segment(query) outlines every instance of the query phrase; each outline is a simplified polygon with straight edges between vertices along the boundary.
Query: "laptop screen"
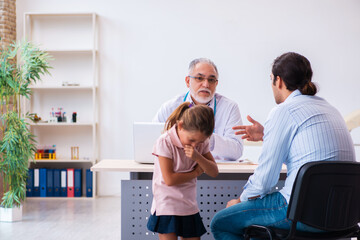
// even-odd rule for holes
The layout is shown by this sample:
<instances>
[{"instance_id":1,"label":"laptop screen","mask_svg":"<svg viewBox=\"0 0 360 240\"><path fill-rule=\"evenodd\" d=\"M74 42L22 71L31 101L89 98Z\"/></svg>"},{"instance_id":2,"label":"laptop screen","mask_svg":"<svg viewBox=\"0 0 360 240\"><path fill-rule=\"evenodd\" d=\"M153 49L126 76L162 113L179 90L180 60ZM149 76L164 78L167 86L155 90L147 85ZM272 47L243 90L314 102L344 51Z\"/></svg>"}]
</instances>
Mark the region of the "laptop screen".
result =
<instances>
[{"instance_id":1,"label":"laptop screen","mask_svg":"<svg viewBox=\"0 0 360 240\"><path fill-rule=\"evenodd\" d=\"M133 133L134 155L134 160L139 163L154 163L154 157L152 154L153 147L156 141L162 134L164 129L164 123L152 122L133 122Z\"/></svg>"}]
</instances>

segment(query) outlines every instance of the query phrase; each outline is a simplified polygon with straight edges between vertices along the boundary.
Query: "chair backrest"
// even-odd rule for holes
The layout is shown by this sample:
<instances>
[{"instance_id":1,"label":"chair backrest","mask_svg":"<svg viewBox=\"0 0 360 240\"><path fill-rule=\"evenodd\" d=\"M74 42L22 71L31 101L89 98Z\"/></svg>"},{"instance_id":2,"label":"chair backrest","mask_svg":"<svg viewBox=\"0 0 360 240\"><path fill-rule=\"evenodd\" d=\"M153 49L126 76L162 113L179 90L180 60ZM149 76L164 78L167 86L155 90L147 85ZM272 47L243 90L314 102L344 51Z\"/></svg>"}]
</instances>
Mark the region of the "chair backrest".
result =
<instances>
[{"instance_id":1,"label":"chair backrest","mask_svg":"<svg viewBox=\"0 0 360 240\"><path fill-rule=\"evenodd\" d=\"M299 221L310 226L327 231L341 231L356 226L360 221L360 163L356 162L334 161L319 161L305 164L300 168L293 187L287 214L288 218L293 221Z\"/></svg>"}]
</instances>

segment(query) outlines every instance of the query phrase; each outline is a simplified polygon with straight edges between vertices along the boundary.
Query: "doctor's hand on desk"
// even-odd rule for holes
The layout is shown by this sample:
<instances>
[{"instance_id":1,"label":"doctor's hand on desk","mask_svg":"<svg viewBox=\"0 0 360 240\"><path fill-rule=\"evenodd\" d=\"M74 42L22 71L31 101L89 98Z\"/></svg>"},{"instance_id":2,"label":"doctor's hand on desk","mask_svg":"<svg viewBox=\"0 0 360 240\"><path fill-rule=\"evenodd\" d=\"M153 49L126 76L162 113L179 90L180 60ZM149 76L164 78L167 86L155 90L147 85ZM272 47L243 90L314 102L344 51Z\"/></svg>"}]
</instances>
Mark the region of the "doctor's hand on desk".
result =
<instances>
[{"instance_id":1,"label":"doctor's hand on desk","mask_svg":"<svg viewBox=\"0 0 360 240\"><path fill-rule=\"evenodd\" d=\"M252 125L241 125L233 127L234 130L240 130L236 132L235 131L235 135L243 135L241 139L245 139L249 141L262 141L263 139L264 131L264 127L258 122L253 119L248 115L247 117L248 121L252 123Z\"/></svg>"}]
</instances>

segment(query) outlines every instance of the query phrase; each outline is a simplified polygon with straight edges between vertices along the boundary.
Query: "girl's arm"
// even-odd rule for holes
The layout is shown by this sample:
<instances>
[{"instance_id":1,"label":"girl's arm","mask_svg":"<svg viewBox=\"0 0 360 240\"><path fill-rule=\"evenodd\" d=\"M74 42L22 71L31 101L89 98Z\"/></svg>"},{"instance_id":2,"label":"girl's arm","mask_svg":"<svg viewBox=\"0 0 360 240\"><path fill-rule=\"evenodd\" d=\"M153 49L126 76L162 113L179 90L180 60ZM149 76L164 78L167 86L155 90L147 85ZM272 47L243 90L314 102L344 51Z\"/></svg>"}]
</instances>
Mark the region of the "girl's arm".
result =
<instances>
[{"instance_id":1,"label":"girl's arm","mask_svg":"<svg viewBox=\"0 0 360 240\"><path fill-rule=\"evenodd\" d=\"M193 171L182 173L178 173L173 171L173 160L165 157L159 156L158 158L159 160L161 172L166 185L171 186L181 184L189 181L199 176L204 172L201 167L200 167L198 163Z\"/></svg>"},{"instance_id":2,"label":"girl's arm","mask_svg":"<svg viewBox=\"0 0 360 240\"><path fill-rule=\"evenodd\" d=\"M211 176L212 177L216 177L218 174L218 168L216 163L211 153L209 152L202 155L193 147L190 145L186 145L184 148L186 156L192 159L197 162L207 175Z\"/></svg>"}]
</instances>

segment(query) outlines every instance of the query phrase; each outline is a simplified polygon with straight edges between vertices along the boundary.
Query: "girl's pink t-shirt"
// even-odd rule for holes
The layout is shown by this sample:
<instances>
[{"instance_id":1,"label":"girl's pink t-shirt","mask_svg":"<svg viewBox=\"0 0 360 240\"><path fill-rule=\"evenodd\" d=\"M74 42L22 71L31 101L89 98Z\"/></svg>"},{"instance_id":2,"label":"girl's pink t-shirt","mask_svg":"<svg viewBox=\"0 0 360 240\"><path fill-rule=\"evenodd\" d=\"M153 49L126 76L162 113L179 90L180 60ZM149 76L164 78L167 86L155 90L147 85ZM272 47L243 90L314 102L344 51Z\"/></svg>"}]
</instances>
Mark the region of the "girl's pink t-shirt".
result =
<instances>
[{"instance_id":1,"label":"girl's pink t-shirt","mask_svg":"<svg viewBox=\"0 0 360 240\"><path fill-rule=\"evenodd\" d=\"M164 215L174 215L183 216L195 214L199 211L196 198L196 178L193 179L185 183L173 186L167 186L164 181L160 167L158 156L166 157L173 161L174 172L189 172L193 170L197 163L185 155L184 149L177 134L176 125L173 126L173 127L159 137L153 149L153 155L155 155L154 164L154 170L152 186L153 192L153 200L151 210L151 214L154 214L155 210L157 216ZM209 139L204 142L197 145L196 150L202 155L210 152L209 147Z\"/></svg>"}]
</instances>

